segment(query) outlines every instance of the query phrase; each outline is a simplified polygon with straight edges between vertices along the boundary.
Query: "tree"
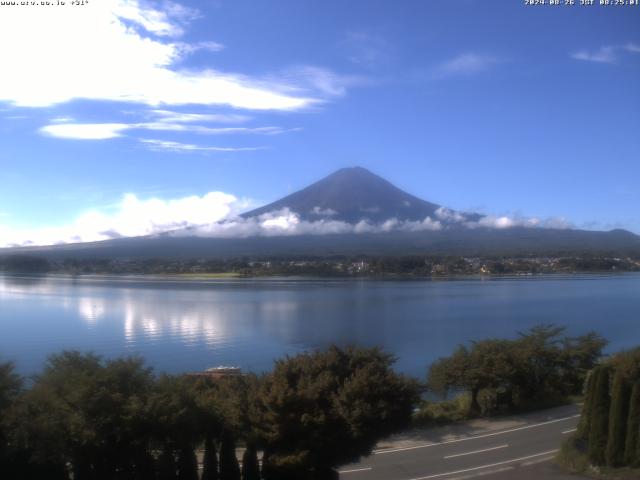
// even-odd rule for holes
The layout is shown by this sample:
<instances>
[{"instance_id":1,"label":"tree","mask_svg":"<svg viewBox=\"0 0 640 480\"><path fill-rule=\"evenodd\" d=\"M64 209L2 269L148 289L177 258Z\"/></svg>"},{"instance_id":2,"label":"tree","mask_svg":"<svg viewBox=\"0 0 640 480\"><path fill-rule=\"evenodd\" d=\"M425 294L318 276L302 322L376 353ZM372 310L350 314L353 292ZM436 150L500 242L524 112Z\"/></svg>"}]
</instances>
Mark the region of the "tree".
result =
<instances>
[{"instance_id":1,"label":"tree","mask_svg":"<svg viewBox=\"0 0 640 480\"><path fill-rule=\"evenodd\" d=\"M605 454L607 443L608 425L610 402L609 386L610 380L610 366L601 366L597 375L591 411L591 415L590 428L588 440L588 456L590 461L596 465L605 465Z\"/></svg>"},{"instance_id":2,"label":"tree","mask_svg":"<svg viewBox=\"0 0 640 480\"><path fill-rule=\"evenodd\" d=\"M241 474L240 469L236 455L236 449L234 437L229 432L225 432L222 437L222 441L220 451L220 480L241 480Z\"/></svg>"},{"instance_id":3,"label":"tree","mask_svg":"<svg viewBox=\"0 0 640 480\"><path fill-rule=\"evenodd\" d=\"M326 352L305 353L277 361L274 370L262 382L260 397L263 411L263 439L268 458L269 475L279 479L296 478L319 479L336 478L335 467L355 460L370 453L378 440L403 428L409 423L414 405L420 396L417 383L395 373L391 368L395 358L377 349L340 348L331 346Z\"/></svg>"},{"instance_id":4,"label":"tree","mask_svg":"<svg viewBox=\"0 0 640 480\"><path fill-rule=\"evenodd\" d=\"M173 452L169 449L165 448L162 452L157 461L158 480L177 480L177 467L175 459Z\"/></svg>"},{"instance_id":5,"label":"tree","mask_svg":"<svg viewBox=\"0 0 640 480\"><path fill-rule=\"evenodd\" d=\"M248 444L243 455L242 468L242 480L260 480L260 473L259 466L256 449L252 444Z\"/></svg>"},{"instance_id":6,"label":"tree","mask_svg":"<svg viewBox=\"0 0 640 480\"><path fill-rule=\"evenodd\" d=\"M151 435L155 444L164 450L174 452L180 452L187 449L193 449L195 445L201 442L205 434L197 401L197 395L192 379L180 376L162 375L156 382L148 400L146 409L152 425Z\"/></svg>"},{"instance_id":7,"label":"tree","mask_svg":"<svg viewBox=\"0 0 640 480\"><path fill-rule=\"evenodd\" d=\"M575 394L580 392L584 385L585 380L588 374L596 365L598 361L602 356L602 352L608 341L597 333L592 331L577 337L564 337L561 342L562 347L561 354L562 382L567 388L568 393Z\"/></svg>"},{"instance_id":8,"label":"tree","mask_svg":"<svg viewBox=\"0 0 640 480\"><path fill-rule=\"evenodd\" d=\"M630 393L630 388L623 372L617 371L614 376L609 417L609 426L606 453L606 461L607 465L616 467L621 466L624 462L625 441L629 409Z\"/></svg>"},{"instance_id":9,"label":"tree","mask_svg":"<svg viewBox=\"0 0 640 480\"><path fill-rule=\"evenodd\" d=\"M203 465L202 480L219 480L218 467L218 462L215 445L211 437L211 435L207 435L204 446L205 447L204 454Z\"/></svg>"},{"instance_id":10,"label":"tree","mask_svg":"<svg viewBox=\"0 0 640 480\"><path fill-rule=\"evenodd\" d=\"M9 434L12 429L10 424L12 420L10 417L13 409L22 389L22 378L14 372L15 368L13 363L10 362L0 363L0 472L14 472L24 467L17 460L18 454L12 446L13 442Z\"/></svg>"},{"instance_id":11,"label":"tree","mask_svg":"<svg viewBox=\"0 0 640 480\"><path fill-rule=\"evenodd\" d=\"M595 387L597 383L597 376L601 370L599 369L594 369L589 372L585 381L584 400L582 410L577 429L576 437L581 440L587 440L590 429L590 423L592 416L593 401L595 394Z\"/></svg>"},{"instance_id":12,"label":"tree","mask_svg":"<svg viewBox=\"0 0 640 480\"><path fill-rule=\"evenodd\" d=\"M606 342L594 332L578 337L560 337L565 328L549 325L539 325L522 334L516 340L490 339L474 342L467 346L459 346L451 356L440 359L430 366L428 377L428 384L431 390L443 396L452 391L467 391L470 397L469 415L474 416L505 405L510 408L531 403L537 405L561 402L569 393L577 393L582 387L588 371L594 366ZM481 392L491 400L480 406L479 399Z\"/></svg>"},{"instance_id":13,"label":"tree","mask_svg":"<svg viewBox=\"0 0 640 480\"><path fill-rule=\"evenodd\" d=\"M631 466L637 466L640 462L640 382L636 382L633 386L630 399L629 414L627 424L626 440L624 454L624 464Z\"/></svg>"},{"instance_id":14,"label":"tree","mask_svg":"<svg viewBox=\"0 0 640 480\"><path fill-rule=\"evenodd\" d=\"M435 392L444 396L452 389L463 389L469 392L471 401L469 415L474 416L480 414L483 410L479 404L478 397L481 390L486 389L496 390L500 388L505 389L510 397L512 390L512 379L515 373L514 354L512 342L505 340L492 339L472 343L471 350L460 345L452 356L440 359L431 366L428 376L428 385Z\"/></svg>"},{"instance_id":15,"label":"tree","mask_svg":"<svg viewBox=\"0 0 640 480\"><path fill-rule=\"evenodd\" d=\"M105 362L98 356L70 351L49 357L41 375L36 377L34 385L24 398L21 413L23 420L20 434L31 449L34 463L61 464L71 463L75 478L127 476L144 471L149 460L145 453L148 448L148 424L143 410L154 379L150 371L139 358L124 358Z\"/></svg>"},{"instance_id":16,"label":"tree","mask_svg":"<svg viewBox=\"0 0 640 480\"><path fill-rule=\"evenodd\" d=\"M177 466L178 464L178 480L198 480L198 465L196 456L193 448L184 445L179 452Z\"/></svg>"},{"instance_id":17,"label":"tree","mask_svg":"<svg viewBox=\"0 0 640 480\"><path fill-rule=\"evenodd\" d=\"M514 342L517 366L514 383L522 400L528 402L547 401L551 398L563 397L567 392L562 378L563 352L561 347L562 341L559 336L564 332L565 328L552 325L539 325L532 328L525 333L521 333L519 339Z\"/></svg>"}]
</instances>

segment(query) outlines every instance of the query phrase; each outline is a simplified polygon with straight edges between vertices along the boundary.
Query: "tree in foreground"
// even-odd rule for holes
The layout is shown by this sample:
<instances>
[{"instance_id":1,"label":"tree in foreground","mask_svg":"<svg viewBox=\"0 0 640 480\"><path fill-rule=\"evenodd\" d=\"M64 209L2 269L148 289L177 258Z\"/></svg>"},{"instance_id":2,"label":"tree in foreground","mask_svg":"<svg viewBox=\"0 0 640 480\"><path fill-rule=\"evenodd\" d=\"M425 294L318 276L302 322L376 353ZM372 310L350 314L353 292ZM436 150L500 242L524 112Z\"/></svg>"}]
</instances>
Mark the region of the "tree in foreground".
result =
<instances>
[{"instance_id":1,"label":"tree in foreground","mask_svg":"<svg viewBox=\"0 0 640 480\"><path fill-rule=\"evenodd\" d=\"M584 389L584 400L580 419L577 427L576 438L580 440L587 440L589 434L591 417L592 417L592 407L596 381L596 374L600 371L597 369L591 371L587 374Z\"/></svg>"},{"instance_id":2,"label":"tree in foreground","mask_svg":"<svg viewBox=\"0 0 640 480\"><path fill-rule=\"evenodd\" d=\"M627 425L629 409L630 393L630 388L623 371L617 371L614 376L611 399L611 405L609 413L609 426L606 453L606 461L607 465L615 467L623 465L624 461L625 439L627 431Z\"/></svg>"},{"instance_id":3,"label":"tree in foreground","mask_svg":"<svg viewBox=\"0 0 640 480\"><path fill-rule=\"evenodd\" d=\"M218 465L217 455L215 445L211 435L207 435L205 442L204 447L203 470L201 480L219 480Z\"/></svg>"},{"instance_id":4,"label":"tree in foreground","mask_svg":"<svg viewBox=\"0 0 640 480\"><path fill-rule=\"evenodd\" d=\"M12 411L20 394L22 386L22 380L14 371L14 365L10 362L0 363L0 472L6 472L17 473L17 470L24 468L24 461L20 461L20 457L24 455L24 452L17 452L10 436L12 415Z\"/></svg>"},{"instance_id":5,"label":"tree in foreground","mask_svg":"<svg viewBox=\"0 0 640 480\"><path fill-rule=\"evenodd\" d=\"M259 464L255 447L251 444L249 444L246 449L243 455L242 468L242 480L260 480L260 475Z\"/></svg>"},{"instance_id":6,"label":"tree in foreground","mask_svg":"<svg viewBox=\"0 0 640 480\"><path fill-rule=\"evenodd\" d=\"M588 456L590 461L596 465L604 465L606 461L605 454L607 445L608 427L610 403L610 395L609 391L610 385L610 366L600 366L598 369L592 402L590 428L588 440Z\"/></svg>"},{"instance_id":7,"label":"tree in foreground","mask_svg":"<svg viewBox=\"0 0 640 480\"><path fill-rule=\"evenodd\" d=\"M262 384L260 399L263 411L263 438L266 453L264 476L267 480L310 479L324 480L337 478L335 467L358 459L370 453L379 440L407 426L411 418L413 407L419 399L419 389L416 382L394 372L391 367L396 359L378 349L367 349L330 347L327 351L301 354L277 361L273 372L266 376Z\"/></svg>"},{"instance_id":8,"label":"tree in foreground","mask_svg":"<svg viewBox=\"0 0 640 480\"><path fill-rule=\"evenodd\" d=\"M220 450L220 480L241 480L241 474L240 469L236 455L236 446L235 441L231 433L228 432L224 432L222 438Z\"/></svg>"},{"instance_id":9,"label":"tree in foreground","mask_svg":"<svg viewBox=\"0 0 640 480\"><path fill-rule=\"evenodd\" d=\"M482 389L495 389L503 387L510 393L511 389L509 381L514 374L514 350L510 342L506 340L486 340L472 343L471 347L459 346L452 356L440 359L431 366L428 377L428 383L431 390L445 397L450 389L460 389L468 391L470 396L469 416L475 416L481 414L485 410L481 407L478 398Z\"/></svg>"},{"instance_id":10,"label":"tree in foreground","mask_svg":"<svg viewBox=\"0 0 640 480\"><path fill-rule=\"evenodd\" d=\"M178 462L178 480L198 480L198 465L196 456L192 447L185 446L179 451Z\"/></svg>"},{"instance_id":11,"label":"tree in foreground","mask_svg":"<svg viewBox=\"0 0 640 480\"><path fill-rule=\"evenodd\" d=\"M468 346L460 346L451 356L439 359L431 365L428 375L428 384L431 390L443 396L452 391L466 391L470 398L469 416L474 416L504 405L510 408L531 405L538 406L551 403L556 403L581 389L587 374L600 356L606 341L593 332L579 337L560 337L565 328L549 325L539 325L522 334L515 340L491 339L473 342ZM479 398L482 391L489 400L480 406Z\"/></svg>"},{"instance_id":12,"label":"tree in foreground","mask_svg":"<svg viewBox=\"0 0 640 480\"><path fill-rule=\"evenodd\" d=\"M640 462L640 382L636 382L633 386L630 399L629 412L627 423L627 427L626 440L624 454L624 464L631 466L637 466Z\"/></svg>"}]
</instances>

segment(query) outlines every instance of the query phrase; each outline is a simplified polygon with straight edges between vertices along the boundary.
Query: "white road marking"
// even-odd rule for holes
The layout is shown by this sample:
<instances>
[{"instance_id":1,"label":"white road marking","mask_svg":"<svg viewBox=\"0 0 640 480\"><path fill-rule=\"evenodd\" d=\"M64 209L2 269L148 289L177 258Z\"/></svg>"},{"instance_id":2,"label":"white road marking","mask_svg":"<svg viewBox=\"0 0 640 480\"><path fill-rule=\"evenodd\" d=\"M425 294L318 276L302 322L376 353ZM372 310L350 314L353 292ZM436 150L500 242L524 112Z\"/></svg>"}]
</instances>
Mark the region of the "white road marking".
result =
<instances>
[{"instance_id":1,"label":"white road marking","mask_svg":"<svg viewBox=\"0 0 640 480\"><path fill-rule=\"evenodd\" d=\"M508 447L508 444L498 446L484 449L481 450L477 450L469 452L457 454L446 456L443 458L447 459L459 457L463 456L491 451Z\"/></svg>"},{"instance_id":2,"label":"white road marking","mask_svg":"<svg viewBox=\"0 0 640 480\"><path fill-rule=\"evenodd\" d=\"M476 478L503 472L512 470L515 468L512 466L508 466L485 471L473 473L468 475L453 477L449 480L465 480L473 478Z\"/></svg>"},{"instance_id":3,"label":"white road marking","mask_svg":"<svg viewBox=\"0 0 640 480\"><path fill-rule=\"evenodd\" d=\"M352 473L364 471L368 471L372 470L372 467L368 467L366 468L360 468L356 469L344 470L338 471L338 473L343 474L348 473Z\"/></svg>"},{"instance_id":4,"label":"white road marking","mask_svg":"<svg viewBox=\"0 0 640 480\"><path fill-rule=\"evenodd\" d=\"M559 450L555 450L549 451L518 458L485 465L466 469L449 472L442 473L426 476L413 478L409 480L423 480L462 473L489 468L530 459L533 458L552 454L557 452Z\"/></svg>"},{"instance_id":5,"label":"white road marking","mask_svg":"<svg viewBox=\"0 0 640 480\"><path fill-rule=\"evenodd\" d=\"M570 429L565 431L560 432L563 434L567 434L577 431L577 428L572 428L574 429Z\"/></svg>"},{"instance_id":6,"label":"white road marking","mask_svg":"<svg viewBox=\"0 0 640 480\"><path fill-rule=\"evenodd\" d=\"M530 466L545 462L547 462L553 460L554 456L555 455L551 455L549 456L540 458L521 463L520 466Z\"/></svg>"},{"instance_id":7,"label":"white road marking","mask_svg":"<svg viewBox=\"0 0 640 480\"><path fill-rule=\"evenodd\" d=\"M393 449L373 451L374 455L386 454L398 452L418 449L460 442L467 441L495 436L538 427L564 421L579 417L580 417L580 414L552 420L536 424L533 424L506 430L485 434L440 442Z\"/></svg>"}]
</instances>

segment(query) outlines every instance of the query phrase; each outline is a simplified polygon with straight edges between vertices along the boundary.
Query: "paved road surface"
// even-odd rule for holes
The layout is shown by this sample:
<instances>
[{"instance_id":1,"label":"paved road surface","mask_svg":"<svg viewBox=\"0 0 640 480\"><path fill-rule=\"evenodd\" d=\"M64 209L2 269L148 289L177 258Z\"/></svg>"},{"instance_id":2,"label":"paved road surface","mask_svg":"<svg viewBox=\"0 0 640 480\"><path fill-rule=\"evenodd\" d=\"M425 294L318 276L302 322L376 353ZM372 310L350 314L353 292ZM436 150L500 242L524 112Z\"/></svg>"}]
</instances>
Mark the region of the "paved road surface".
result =
<instances>
[{"instance_id":1,"label":"paved road surface","mask_svg":"<svg viewBox=\"0 0 640 480\"><path fill-rule=\"evenodd\" d=\"M422 443L419 435L413 435L410 442L400 441L386 445L358 463L340 468L340 479L345 480L451 480L480 476L484 479L491 480L536 478L555 479L575 478L556 471L547 463L555 454L563 439L575 430L579 416L579 406L571 405L518 417L507 421L503 419L487 423L487 428L481 430L470 428L457 432L456 436L445 436L435 439L425 431ZM496 431L495 425L505 426Z\"/></svg>"}]
</instances>

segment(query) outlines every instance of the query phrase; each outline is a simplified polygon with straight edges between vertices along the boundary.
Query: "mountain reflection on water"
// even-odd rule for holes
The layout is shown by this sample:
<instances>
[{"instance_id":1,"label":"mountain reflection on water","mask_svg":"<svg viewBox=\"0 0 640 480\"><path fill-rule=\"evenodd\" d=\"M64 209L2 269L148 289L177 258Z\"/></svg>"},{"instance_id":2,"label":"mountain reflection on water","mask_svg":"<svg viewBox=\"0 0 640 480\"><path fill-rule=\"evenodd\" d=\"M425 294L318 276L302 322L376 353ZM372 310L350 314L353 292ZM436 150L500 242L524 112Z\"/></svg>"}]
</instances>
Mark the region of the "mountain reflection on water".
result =
<instances>
[{"instance_id":1,"label":"mountain reflection on water","mask_svg":"<svg viewBox=\"0 0 640 480\"><path fill-rule=\"evenodd\" d=\"M398 356L397 369L422 377L431 361L449 353L457 344L487 337L512 336L540 322L566 325L572 335L595 329L612 341L611 350L640 343L640 274L608 276L553 276L526 278L475 278L444 280L387 281L368 280L252 279L200 281L126 277L0 276L0 358L14 360L23 374L36 372L48 354L65 349L92 350L106 356L141 354L155 369L175 372L200 369L219 364L235 364L252 371L267 371L276 357L334 343L380 346Z\"/></svg>"}]
</instances>

